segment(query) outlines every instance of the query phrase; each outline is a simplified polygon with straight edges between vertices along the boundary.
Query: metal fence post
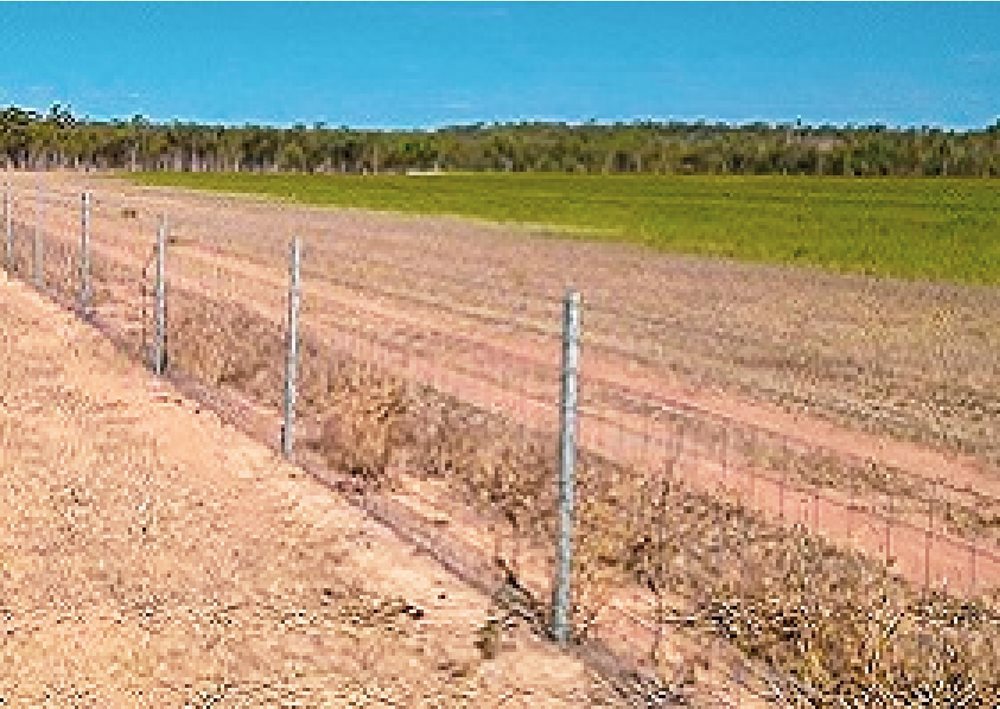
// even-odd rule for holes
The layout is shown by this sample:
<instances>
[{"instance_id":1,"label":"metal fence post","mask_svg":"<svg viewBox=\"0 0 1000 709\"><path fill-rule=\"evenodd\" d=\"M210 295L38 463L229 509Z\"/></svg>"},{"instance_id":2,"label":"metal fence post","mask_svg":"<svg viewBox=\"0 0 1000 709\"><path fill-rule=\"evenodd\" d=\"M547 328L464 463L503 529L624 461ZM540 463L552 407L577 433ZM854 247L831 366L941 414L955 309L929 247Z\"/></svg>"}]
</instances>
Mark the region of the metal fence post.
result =
<instances>
[{"instance_id":1,"label":"metal fence post","mask_svg":"<svg viewBox=\"0 0 1000 709\"><path fill-rule=\"evenodd\" d=\"M4 200L5 238L5 267L9 274L13 274L14 270L13 247L13 225L12 204L11 185L9 181L5 183Z\"/></svg>"},{"instance_id":2,"label":"metal fence post","mask_svg":"<svg viewBox=\"0 0 1000 709\"><path fill-rule=\"evenodd\" d=\"M33 240L33 279L36 287L40 289L44 287L44 275L43 271L44 261L42 234L41 235L43 217L44 199L43 191L40 181L37 188L36 203L36 221Z\"/></svg>"},{"instance_id":3,"label":"metal fence post","mask_svg":"<svg viewBox=\"0 0 1000 709\"><path fill-rule=\"evenodd\" d=\"M83 192L82 197L81 230L80 283L80 290L79 297L81 314L85 317L89 315L91 300L90 255L91 192Z\"/></svg>"},{"instance_id":4,"label":"metal fence post","mask_svg":"<svg viewBox=\"0 0 1000 709\"><path fill-rule=\"evenodd\" d=\"M164 373L166 365L166 351L165 347L166 333L166 313L165 260L167 225L166 217L161 215L157 236L156 255L155 310L154 309L155 327L153 357L152 368L155 374L160 375Z\"/></svg>"},{"instance_id":5,"label":"metal fence post","mask_svg":"<svg viewBox=\"0 0 1000 709\"><path fill-rule=\"evenodd\" d=\"M570 590L572 559L572 538L574 510L575 461L576 455L578 374L580 327L580 297L578 292L572 290L567 293L564 303L563 338L560 415L558 516L556 572L553 595L552 635L564 647L570 636Z\"/></svg>"},{"instance_id":6,"label":"metal fence post","mask_svg":"<svg viewBox=\"0 0 1000 709\"><path fill-rule=\"evenodd\" d=\"M13 274L15 269L14 258L13 206L13 204L10 181L5 184L4 203L5 225L5 262L8 273Z\"/></svg>"},{"instance_id":7,"label":"metal fence post","mask_svg":"<svg viewBox=\"0 0 1000 709\"><path fill-rule=\"evenodd\" d=\"M290 460L293 452L293 441L296 395L296 385L298 358L298 317L300 301L300 281L301 247L300 237L295 236L291 242L290 265L290 280L288 300L288 313L284 391L283 427L281 433L281 446L283 455Z\"/></svg>"}]
</instances>

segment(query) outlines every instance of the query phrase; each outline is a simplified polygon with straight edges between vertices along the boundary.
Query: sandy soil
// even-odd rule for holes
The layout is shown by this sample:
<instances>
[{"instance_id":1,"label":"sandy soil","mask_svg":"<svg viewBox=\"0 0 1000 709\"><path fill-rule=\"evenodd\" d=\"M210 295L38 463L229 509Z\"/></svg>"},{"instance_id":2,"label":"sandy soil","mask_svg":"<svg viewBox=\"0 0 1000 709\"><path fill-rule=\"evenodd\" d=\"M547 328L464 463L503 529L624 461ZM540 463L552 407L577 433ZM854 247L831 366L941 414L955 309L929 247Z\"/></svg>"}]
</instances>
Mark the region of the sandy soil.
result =
<instances>
[{"instance_id":1,"label":"sandy soil","mask_svg":"<svg viewBox=\"0 0 1000 709\"><path fill-rule=\"evenodd\" d=\"M1000 563L965 551L968 540L994 541L999 478L991 458L993 364L988 314L993 291L896 284L645 254L633 249L544 240L521 230L446 219L425 219L277 206L250 199L140 190L101 180L94 224L95 271L102 270L97 302L98 318L138 345L142 325L140 290L158 210L170 213L170 283L174 316L206 296L246 308L259 322L246 330L247 346L239 345L240 324L227 309L216 314L242 358L258 348L271 366L284 314L286 235L295 232L306 236L306 337L469 403L551 432L554 423L559 283L573 282L586 293L582 444L645 472L671 464L691 488L735 499L789 525L794 523L883 560L914 582L974 593L995 584ZM67 175L43 217L49 250L46 263L56 295L71 293L78 222L79 177ZM796 489L798 470L787 480L731 447L734 442L758 435L785 459L805 450L804 470L825 455L838 459L821 497ZM482 523L446 491L409 490L398 497L412 509L426 502L429 528L441 521L487 556L491 532L474 532ZM970 327L953 338L962 357L945 354L921 319L939 306L966 313ZM19 208L19 273L29 273L31 219L23 191ZM858 475L870 459L892 469L895 477L877 482ZM635 646L635 631L617 620L601 626L602 635L622 634L622 646ZM247 410L275 405L274 371ZM649 404L710 430L707 435L649 413ZM610 605L636 611L650 599L615 598ZM910 528L884 529L885 506ZM544 589L549 563L539 556L537 588ZM943 391L964 402L957 410L937 395ZM274 420L260 428L262 441L273 438ZM688 648L667 648L682 659ZM887 328L906 339L886 338Z\"/></svg>"},{"instance_id":2,"label":"sandy soil","mask_svg":"<svg viewBox=\"0 0 1000 709\"><path fill-rule=\"evenodd\" d=\"M313 480L142 371L89 328L19 284L0 279L0 663L0 696L8 705L111 706L206 704L220 699L223 705L321 705L552 706L613 705L614 696L592 672L524 631L495 660L484 660L473 644L490 608L489 599L461 584Z\"/></svg>"},{"instance_id":3,"label":"sandy soil","mask_svg":"<svg viewBox=\"0 0 1000 709\"><path fill-rule=\"evenodd\" d=\"M558 282L575 282L587 294L582 440L621 459L641 455L656 468L664 461L641 450L677 438L672 426L653 427L621 402L629 397L714 424L719 430L773 436L787 455L789 444L841 459L843 469L820 498L806 492L798 513L788 514L786 498L801 495L782 480L721 459L701 442L686 441L693 468L685 479L700 489L722 489L719 469L742 474L727 485L740 499L773 517L806 524L830 537L881 558L896 557L899 571L915 582L974 589L994 580L997 561L970 552L966 541L945 539L946 532L994 541L1000 479L985 447L974 455L899 437L890 422L900 420L865 407L851 407L846 427L819 398L782 410L802 384L793 347L830 347L851 360L860 377L845 380L838 365L813 358L809 379L836 384L837 396L873 401L868 385L887 387L937 376L945 385L964 387L970 415L963 425L970 448L976 431L992 431L1000 417L981 416L995 376L986 317L992 291L842 278L771 269L637 254L628 248L545 241L509 228L449 220L284 207L253 200L130 188L102 179L95 217L95 260L126 264L135 277L98 301L98 312L134 330L138 314L137 281L147 259L155 212L168 212L173 238L170 272L173 286L240 302L277 325L284 313L284 235L293 231L306 235L305 331L364 355L393 359L410 374L472 402L553 426L558 312ZM934 305L971 312L968 332L952 333L965 369L941 369L943 347L915 323ZM57 176L44 220L54 230L74 234L78 229L69 190L82 188L80 176ZM870 487L856 472L870 459L892 468L908 486ZM890 323L899 336L918 337L890 353L867 333ZM947 507L986 520L976 528L954 528L935 510ZM902 399L937 419L944 410L912 388ZM886 540L882 515L889 510L906 525ZM722 376L721 370L747 378L754 396L748 399L740 382ZM121 220L121 205L139 206L139 220ZM650 302L653 281L673 296ZM909 416L910 433L921 429L920 417ZM670 341L678 329L686 333L681 344ZM876 399L877 408L895 397Z\"/></svg>"},{"instance_id":4,"label":"sandy soil","mask_svg":"<svg viewBox=\"0 0 1000 709\"><path fill-rule=\"evenodd\" d=\"M1000 333L994 315L1000 302L998 289L895 281L651 253L635 247L541 239L526 229L453 219L404 217L353 211L282 207L258 201L168 190L142 190L102 181L99 188L119 190L118 199L168 214L178 230L198 242L261 257L284 260L286 239L293 230L305 236L310 248L308 262L326 277L376 295L386 295L396 287L455 306L481 305L493 311L546 322L566 286L579 287L586 301L586 328L594 342L602 340L654 361L655 369L672 371L703 385L720 385L744 395L883 433L998 460L997 435ZM82 179L69 175L62 186L79 189Z\"/></svg>"}]
</instances>

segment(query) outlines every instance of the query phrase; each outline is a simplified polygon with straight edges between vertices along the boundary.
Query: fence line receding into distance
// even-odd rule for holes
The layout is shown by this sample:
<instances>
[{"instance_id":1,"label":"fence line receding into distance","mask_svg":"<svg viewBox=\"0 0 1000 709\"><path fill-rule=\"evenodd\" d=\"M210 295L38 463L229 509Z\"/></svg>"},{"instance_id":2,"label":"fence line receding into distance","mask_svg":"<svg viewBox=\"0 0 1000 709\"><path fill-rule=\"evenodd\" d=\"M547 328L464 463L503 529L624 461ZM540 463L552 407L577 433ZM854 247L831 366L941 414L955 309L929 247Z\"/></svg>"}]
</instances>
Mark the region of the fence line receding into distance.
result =
<instances>
[{"instance_id":1,"label":"fence line receding into distance","mask_svg":"<svg viewBox=\"0 0 1000 709\"><path fill-rule=\"evenodd\" d=\"M672 621L664 616L665 598L688 602L713 578L761 572L749 534L733 535L727 526L737 517L746 530L766 529L786 539L819 539L845 555L856 554L919 589L976 597L1000 583L1000 555L987 529L1000 500L943 482L916 479L879 461L829 451L808 441L700 409L631 379L628 349L588 335L579 294L571 293L561 302L498 293L497 301L518 303L509 314L484 306L419 304L414 295L393 295L391 282L363 293L310 262L322 244L311 241L304 261L300 236L292 238L287 262L264 266L226 253L224 245L200 241L183 217L163 214L96 191L70 195L39 186L33 193L4 186L5 269L13 276L29 275L37 288L101 325L160 375L191 376L267 427L260 435L296 461L320 460L374 499L386 477L439 528L435 510L463 509L470 515L451 522L457 533L480 534L480 554L497 561L530 597L531 614L543 614L545 631L561 643L595 637L626 646L634 644L638 626L655 643ZM683 561L690 589L666 591L670 556ZM147 289L153 292L152 322L147 328L145 302L138 302ZM627 640L613 638L621 623L632 623ZM151 247L156 262L148 284L146 266ZM413 316L392 307L397 302L411 303ZM653 534L658 524L675 536ZM267 236L282 245L287 233ZM421 318L424 308L439 317Z\"/></svg>"}]
</instances>

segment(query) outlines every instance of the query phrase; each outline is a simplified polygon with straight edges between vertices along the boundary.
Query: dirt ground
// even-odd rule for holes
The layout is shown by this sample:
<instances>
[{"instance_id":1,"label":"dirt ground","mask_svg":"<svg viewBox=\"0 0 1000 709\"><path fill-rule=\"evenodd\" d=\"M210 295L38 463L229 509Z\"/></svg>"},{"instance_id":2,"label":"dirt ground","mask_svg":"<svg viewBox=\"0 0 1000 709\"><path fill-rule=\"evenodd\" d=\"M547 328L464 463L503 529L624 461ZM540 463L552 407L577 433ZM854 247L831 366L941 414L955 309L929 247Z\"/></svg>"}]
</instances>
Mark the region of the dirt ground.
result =
<instances>
[{"instance_id":1,"label":"dirt ground","mask_svg":"<svg viewBox=\"0 0 1000 709\"><path fill-rule=\"evenodd\" d=\"M630 409L635 400L681 411L722 431L758 429L787 453L789 440L807 446L811 457L840 458L833 474L818 477L810 460L797 467L811 477L797 481L827 489L830 494L810 499L812 526L831 538L879 558L902 556L899 570L914 581L956 586L951 549L971 587L988 582L993 564L966 552L968 542L999 544L1000 480L992 454L1000 415L993 412L997 380L994 290L896 282L647 254L635 248L548 240L518 228L451 220L303 208L242 198L134 188L114 180L67 174L44 176L49 203L40 220L71 249L78 230L78 191L90 183L98 195L93 224L95 268L121 267L120 282L97 294L97 312L124 330L140 330L142 268L148 261L158 212L168 215L172 244L168 277L183 306L184 292L237 302L279 327L284 313L287 237L294 232L305 237L304 332L371 358L398 356L407 373L477 404L504 408L519 419L538 417L553 426L558 350L559 299L563 286L573 284L585 293L582 439L621 458L634 455L642 429L663 442L677 437L671 426L649 427L648 416ZM740 497L769 515L788 519L779 482L751 478L743 466ZM701 468L725 465L702 441L689 482L716 488L718 475ZM13 175L21 191L14 209L26 233L33 220L33 175ZM878 530L889 513L907 526L886 543ZM938 539L927 564L927 524L958 539ZM892 469L890 477L865 475L868 460ZM20 241L22 271L31 262L26 239Z\"/></svg>"},{"instance_id":2,"label":"dirt ground","mask_svg":"<svg viewBox=\"0 0 1000 709\"><path fill-rule=\"evenodd\" d=\"M489 599L457 582L432 561L419 556L317 482L155 380L73 316L0 275L0 571L0 703L11 706L316 705L545 706L615 705L615 696L593 672L524 631L495 659L486 660L474 644L489 613Z\"/></svg>"},{"instance_id":3,"label":"dirt ground","mask_svg":"<svg viewBox=\"0 0 1000 709\"><path fill-rule=\"evenodd\" d=\"M258 440L274 439L285 307L287 236L305 236L304 334L314 361L346 356L453 398L452 403L501 414L510 424L535 426L553 441L561 288L572 283L585 293L581 446L626 464L645 481L669 465L689 489L714 494L868 555L913 582L975 594L994 585L1000 566L962 547L969 541L995 542L1000 482L990 450L999 416L991 415L995 374L991 309L995 291L882 282L647 254L633 248L550 241L522 229L450 220L302 208L250 199L133 188L100 178L93 224L97 319L140 354L143 328L148 339L148 268L158 211L169 215L170 366L237 395L225 412L260 410L264 424L253 431ZM31 176L21 175L16 214L18 276L30 278L32 224L44 224L50 295L74 297L81 176L48 176L51 200L40 217L32 212ZM490 536L457 491L463 470L452 470L438 494L407 488L406 505L430 503L429 527L444 521L453 534L483 545L476 556L489 556ZM761 436L779 458L791 459L807 448L785 479L776 467L755 471L753 458L732 446ZM622 635L622 646L637 646L635 630L602 613L601 635ZM637 595L633 602L615 597L610 605L636 611L650 601ZM311 406L306 395L304 413L330 414L322 396ZM881 520L887 512L910 527L889 531ZM963 312L965 326L936 316L943 310ZM824 497L794 488L802 482L820 485ZM310 444L317 430L303 420L302 443ZM543 589L551 565L543 560L536 565ZM648 404L662 405L674 418L650 414ZM690 648L667 648L681 662ZM870 460L883 467L874 474L864 467Z\"/></svg>"},{"instance_id":4,"label":"dirt ground","mask_svg":"<svg viewBox=\"0 0 1000 709\"><path fill-rule=\"evenodd\" d=\"M477 305L492 312L552 326L565 287L580 288L585 301L585 330L592 344L609 343L650 360L659 373L671 372L702 388L719 386L748 397L878 433L1000 461L997 445L1000 331L995 318L1000 299L997 288L907 282L652 253L636 247L545 239L525 228L455 219L407 217L350 210L316 209L165 189L139 189L116 182L90 180L96 189L117 191L118 198L167 215L182 238L260 259L284 261L287 239L293 231L304 236L308 246L306 269L338 284L411 309L422 299L436 308ZM73 175L50 179L53 187L80 189L86 179ZM21 183L29 187L35 178L28 175Z\"/></svg>"}]
</instances>

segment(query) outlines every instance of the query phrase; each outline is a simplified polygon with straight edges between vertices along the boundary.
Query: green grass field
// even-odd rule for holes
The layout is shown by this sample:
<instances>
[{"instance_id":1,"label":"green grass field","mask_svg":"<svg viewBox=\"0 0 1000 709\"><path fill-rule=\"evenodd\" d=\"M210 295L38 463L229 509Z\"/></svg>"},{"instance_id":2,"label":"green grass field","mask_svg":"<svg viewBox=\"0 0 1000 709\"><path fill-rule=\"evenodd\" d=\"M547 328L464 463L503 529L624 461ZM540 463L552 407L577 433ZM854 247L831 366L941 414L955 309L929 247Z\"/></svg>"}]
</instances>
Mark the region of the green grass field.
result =
<instances>
[{"instance_id":1,"label":"green grass field","mask_svg":"<svg viewBox=\"0 0 1000 709\"><path fill-rule=\"evenodd\" d=\"M660 250L773 263L811 265L834 270L895 277L986 284L1000 284L1000 182L971 179L866 179L760 176L744 177L676 176L590 176L559 174L461 174L441 176L354 176L144 173L127 176L140 184L271 195L313 205L334 205L413 213L450 214L500 221L548 225L577 238L638 243Z\"/></svg>"}]
</instances>

